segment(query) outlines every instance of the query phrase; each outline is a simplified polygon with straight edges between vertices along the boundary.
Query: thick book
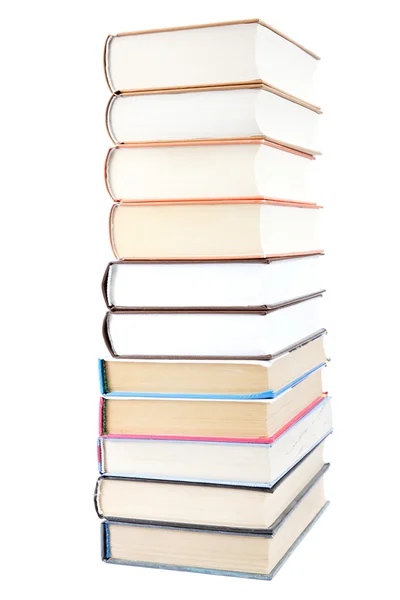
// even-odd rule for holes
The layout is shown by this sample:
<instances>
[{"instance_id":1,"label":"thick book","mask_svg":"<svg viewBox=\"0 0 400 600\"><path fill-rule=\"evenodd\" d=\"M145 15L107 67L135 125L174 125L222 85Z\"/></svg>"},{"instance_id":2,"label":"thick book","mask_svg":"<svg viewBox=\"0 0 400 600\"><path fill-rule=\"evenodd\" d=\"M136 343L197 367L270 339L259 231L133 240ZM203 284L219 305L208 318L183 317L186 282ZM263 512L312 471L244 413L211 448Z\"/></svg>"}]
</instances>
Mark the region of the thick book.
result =
<instances>
[{"instance_id":1,"label":"thick book","mask_svg":"<svg viewBox=\"0 0 400 600\"><path fill-rule=\"evenodd\" d=\"M273 399L254 399L240 400L236 399L198 398L109 397L100 399L99 422L100 436L111 437L157 437L165 439L185 439L209 441L263 441L271 443L286 429L300 418L324 397L321 367Z\"/></svg>"},{"instance_id":2,"label":"thick book","mask_svg":"<svg viewBox=\"0 0 400 600\"><path fill-rule=\"evenodd\" d=\"M300 149L318 149L317 132L320 110L315 107L262 84L247 84L235 86L223 86L156 92L135 92L128 94L111 96L106 113L106 123L108 132L114 144L138 142L207 139L224 139L254 137L264 137L268 140Z\"/></svg>"},{"instance_id":3,"label":"thick book","mask_svg":"<svg viewBox=\"0 0 400 600\"><path fill-rule=\"evenodd\" d=\"M103 476L98 479L94 496L95 507L99 517L113 520L162 525L193 526L212 529L255 532L270 532L274 523L284 511L304 493L304 489L312 486L328 469L329 465L323 463L323 441L285 475L281 480L270 489L212 484L184 483L177 481L166 482L154 480L109 477Z\"/></svg>"},{"instance_id":4,"label":"thick book","mask_svg":"<svg viewBox=\"0 0 400 600\"><path fill-rule=\"evenodd\" d=\"M185 398L235 398L240 399L273 398L293 386L303 378L327 362L327 357L324 346L325 329L310 336L283 350L272 358L260 360L241 360L236 357L229 357L224 360L156 359L134 359L108 358L99 360L100 391L104 398L122 397Z\"/></svg>"},{"instance_id":5,"label":"thick book","mask_svg":"<svg viewBox=\"0 0 400 600\"><path fill-rule=\"evenodd\" d=\"M315 158L312 151L302 151L270 141L265 138L240 138L220 140L201 140L120 144L110 149L107 155L105 166L105 177L108 192L114 201L128 202L138 202L184 200L202 200L263 199L305 203L316 203L311 178Z\"/></svg>"},{"instance_id":6,"label":"thick book","mask_svg":"<svg viewBox=\"0 0 400 600\"><path fill-rule=\"evenodd\" d=\"M323 329L322 308L322 293L272 307L251 307L244 309L221 309L213 308L207 311L201 309L185 310L155 311L147 309L140 309L136 311L108 311L103 322L103 334L106 345L112 356L124 358L146 358L150 357L169 358L243 358L256 360L272 358L275 354L307 337L315 334Z\"/></svg>"},{"instance_id":7,"label":"thick book","mask_svg":"<svg viewBox=\"0 0 400 600\"><path fill-rule=\"evenodd\" d=\"M236 21L144 31L127 32L109 36L106 41L104 55L105 72L108 84L112 92L124 92L130 90L144 90L227 84L231 85L239 82L264 83L307 101L313 101L312 92L313 79L319 60L317 55L259 19Z\"/></svg>"},{"instance_id":8,"label":"thick book","mask_svg":"<svg viewBox=\"0 0 400 600\"><path fill-rule=\"evenodd\" d=\"M319 220L320 206L261 200L233 201L216 201L203 201L160 203L114 204L111 209L109 223L110 241L113 252L117 259L132 260L174 260L258 259L320 253L322 248L319 236Z\"/></svg>"},{"instance_id":9,"label":"thick book","mask_svg":"<svg viewBox=\"0 0 400 600\"><path fill-rule=\"evenodd\" d=\"M99 468L100 474L116 476L168 480L194 481L244 485L260 487L271 487L330 433L332 428L330 397L322 397L317 404L313 406L298 420L280 432L273 441L261 440L223 442L180 439L164 439L150 436L137 438L127 437L99 437Z\"/></svg>"},{"instance_id":10,"label":"thick book","mask_svg":"<svg viewBox=\"0 0 400 600\"><path fill-rule=\"evenodd\" d=\"M275 521L269 531L257 532L231 531L192 527L165 526L116 521L106 521L101 524L102 538L102 557L104 561L116 564L127 564L139 566L262 579L272 579L287 558L323 512L327 506L324 489L324 477L319 477L312 485L305 488L302 493Z\"/></svg>"},{"instance_id":11,"label":"thick book","mask_svg":"<svg viewBox=\"0 0 400 600\"><path fill-rule=\"evenodd\" d=\"M144 307L151 308L226 307L272 306L297 298L324 291L323 272L324 255L318 254L300 257L242 261L186 262L182 261L168 262L121 261L108 263L102 282L102 293L109 310L126 310Z\"/></svg>"}]
</instances>

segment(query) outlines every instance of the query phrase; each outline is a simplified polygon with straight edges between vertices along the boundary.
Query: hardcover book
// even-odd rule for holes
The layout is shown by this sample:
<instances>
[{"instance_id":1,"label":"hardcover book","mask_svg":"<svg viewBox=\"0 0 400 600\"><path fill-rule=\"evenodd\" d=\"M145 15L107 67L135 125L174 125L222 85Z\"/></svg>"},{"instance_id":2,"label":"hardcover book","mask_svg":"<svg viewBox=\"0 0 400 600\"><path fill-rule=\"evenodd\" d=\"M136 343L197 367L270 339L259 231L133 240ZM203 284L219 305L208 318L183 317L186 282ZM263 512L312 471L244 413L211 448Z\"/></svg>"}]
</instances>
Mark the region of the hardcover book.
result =
<instances>
[{"instance_id":1,"label":"hardcover book","mask_svg":"<svg viewBox=\"0 0 400 600\"><path fill-rule=\"evenodd\" d=\"M332 430L331 410L329 397L322 397L316 405L311 407L302 417L287 428L283 429L272 441L264 440L255 440L227 442L153 438L152 436L136 438L128 437L104 437L99 439L99 469L101 474L127 477L234 484L270 488L288 471L325 438Z\"/></svg>"},{"instance_id":2,"label":"hardcover book","mask_svg":"<svg viewBox=\"0 0 400 600\"><path fill-rule=\"evenodd\" d=\"M235 86L222 86L155 92L140 92L111 96L106 113L106 122L108 133L115 144L136 142L171 141L206 139L258 138L263 137L270 141L300 149L312 149L314 154L317 147L316 134L320 110L315 107L262 84L246 84Z\"/></svg>"},{"instance_id":3,"label":"hardcover book","mask_svg":"<svg viewBox=\"0 0 400 600\"><path fill-rule=\"evenodd\" d=\"M116 258L127 260L196 260L281 258L287 256L321 253L322 246L319 240L319 219L320 207L312 205L289 203L261 200L224 201L156 202L130 204L114 204L111 209L109 222L111 247Z\"/></svg>"},{"instance_id":4,"label":"hardcover book","mask_svg":"<svg viewBox=\"0 0 400 600\"><path fill-rule=\"evenodd\" d=\"M273 357L257 361L240 360L236 357L227 357L223 360L192 360L186 359L176 360L162 360L151 358L147 360L135 359L99 359L100 392L105 398L141 396L145 397L224 398L273 398L292 386L317 368L325 364L327 359L324 347L324 329L315 334L283 350Z\"/></svg>"},{"instance_id":5,"label":"hardcover book","mask_svg":"<svg viewBox=\"0 0 400 600\"><path fill-rule=\"evenodd\" d=\"M114 520L161 525L191 526L210 529L267 533L271 531L274 523L280 516L293 503L326 472L329 466L323 462L323 450L324 442L322 442L285 475L282 479L271 488L262 488L173 481L168 482L153 480L101 476L98 480L95 491L95 506L99 517Z\"/></svg>"},{"instance_id":6,"label":"hardcover book","mask_svg":"<svg viewBox=\"0 0 400 600\"><path fill-rule=\"evenodd\" d=\"M310 178L314 157L312 151L302 151L269 141L264 138L243 138L227 140L206 140L120 144L109 150L105 166L106 186L113 200L125 202L191 200L224 200L263 199L305 203L315 203Z\"/></svg>"},{"instance_id":7,"label":"hardcover book","mask_svg":"<svg viewBox=\"0 0 400 600\"><path fill-rule=\"evenodd\" d=\"M141 308L192 308L271 306L278 305L300 297L304 297L324 290L322 270L325 256L318 254L301 257L242 261L186 262L182 261L168 262L122 261L109 263L103 278L102 291L107 307L112 310L125 310Z\"/></svg>"},{"instance_id":8,"label":"hardcover book","mask_svg":"<svg viewBox=\"0 0 400 600\"><path fill-rule=\"evenodd\" d=\"M125 358L146 358L150 357L169 358L240 358L257 360L272 358L275 354L309 336L314 335L323 328L322 313L322 295L317 295L269 309L265 306L239 310L219 310L153 311L145 309L134 311L110 311L106 314L103 326L104 339L111 356Z\"/></svg>"},{"instance_id":9,"label":"hardcover book","mask_svg":"<svg viewBox=\"0 0 400 600\"><path fill-rule=\"evenodd\" d=\"M142 524L114 521L102 522L102 559L111 563L180 570L263 579L271 579L328 505L325 499L323 476L312 485L304 489L303 494L284 511L267 532L244 532L208 529L195 527L188 528Z\"/></svg>"},{"instance_id":10,"label":"hardcover book","mask_svg":"<svg viewBox=\"0 0 400 600\"><path fill-rule=\"evenodd\" d=\"M234 85L239 82L264 83L307 101L312 101L312 85L319 58L312 52L259 19L249 19L240 21L216 23L156 30L121 33L115 36L109 36L106 42L104 56L106 78L112 92L122 92L130 90L142 90L225 84Z\"/></svg>"}]
</instances>

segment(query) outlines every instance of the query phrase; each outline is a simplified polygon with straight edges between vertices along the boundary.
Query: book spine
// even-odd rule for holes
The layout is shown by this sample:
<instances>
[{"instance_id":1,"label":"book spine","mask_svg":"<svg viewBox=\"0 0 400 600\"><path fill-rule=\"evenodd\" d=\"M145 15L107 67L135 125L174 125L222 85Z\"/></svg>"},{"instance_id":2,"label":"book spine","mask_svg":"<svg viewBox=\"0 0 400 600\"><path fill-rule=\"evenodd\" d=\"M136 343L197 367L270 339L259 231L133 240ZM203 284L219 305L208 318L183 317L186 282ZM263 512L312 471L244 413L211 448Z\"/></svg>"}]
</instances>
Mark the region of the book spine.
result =
<instances>
[{"instance_id":1,"label":"book spine","mask_svg":"<svg viewBox=\"0 0 400 600\"><path fill-rule=\"evenodd\" d=\"M107 348L107 349L113 358L115 358L118 356L115 352L110 338L108 326L109 321L110 311L108 311L105 315L103 322L102 329L102 333L105 344Z\"/></svg>"},{"instance_id":2,"label":"book spine","mask_svg":"<svg viewBox=\"0 0 400 600\"><path fill-rule=\"evenodd\" d=\"M101 528L100 532L101 538L101 559L104 561L108 561L110 557L110 547L109 530L109 526L107 522L102 522L100 526Z\"/></svg>"},{"instance_id":3,"label":"book spine","mask_svg":"<svg viewBox=\"0 0 400 600\"><path fill-rule=\"evenodd\" d=\"M114 146L108 149L104 166L104 179L107 191L111 198L114 202L119 202L120 200L113 195L111 188L109 184L109 179L108 175L109 165L111 155L115 150L118 146Z\"/></svg>"},{"instance_id":4,"label":"book spine","mask_svg":"<svg viewBox=\"0 0 400 600\"><path fill-rule=\"evenodd\" d=\"M106 405L107 401L104 397L100 397L99 410L99 435L102 436L106 436L107 434L106 417Z\"/></svg>"},{"instance_id":5,"label":"book spine","mask_svg":"<svg viewBox=\"0 0 400 600\"><path fill-rule=\"evenodd\" d=\"M118 94L118 91L114 89L109 75L108 68L108 57L109 47L112 40L114 36L113 35L109 35L106 40L104 47L103 56L103 68L107 84L111 93L114 94Z\"/></svg>"},{"instance_id":6,"label":"book spine","mask_svg":"<svg viewBox=\"0 0 400 600\"><path fill-rule=\"evenodd\" d=\"M107 132L112 141L115 145L121 142L122 141L115 138L111 129L111 112L112 106L118 95L118 94L113 93L109 100L109 101L106 108L105 119L105 123Z\"/></svg>"},{"instance_id":7,"label":"book spine","mask_svg":"<svg viewBox=\"0 0 400 600\"><path fill-rule=\"evenodd\" d=\"M94 493L94 504L96 513L99 518L103 518L103 516L100 511L99 500L98 502L99 496L100 486L100 482L102 478L101 477L97 479L97 480Z\"/></svg>"},{"instance_id":8,"label":"book spine","mask_svg":"<svg viewBox=\"0 0 400 600\"><path fill-rule=\"evenodd\" d=\"M97 444L97 453L98 465L98 469L101 476L104 472L103 465L103 461L102 442L102 438L99 438Z\"/></svg>"},{"instance_id":9,"label":"book spine","mask_svg":"<svg viewBox=\"0 0 400 600\"><path fill-rule=\"evenodd\" d=\"M102 292L104 300L108 309L113 309L112 305L109 300L108 293L108 285L110 273L112 266L113 262L109 262L107 266L102 280L101 287Z\"/></svg>"},{"instance_id":10,"label":"book spine","mask_svg":"<svg viewBox=\"0 0 400 600\"><path fill-rule=\"evenodd\" d=\"M100 391L101 395L104 395L108 393L108 389L106 375L105 366L105 362L103 359L99 359L98 362L98 371L99 375Z\"/></svg>"}]
</instances>

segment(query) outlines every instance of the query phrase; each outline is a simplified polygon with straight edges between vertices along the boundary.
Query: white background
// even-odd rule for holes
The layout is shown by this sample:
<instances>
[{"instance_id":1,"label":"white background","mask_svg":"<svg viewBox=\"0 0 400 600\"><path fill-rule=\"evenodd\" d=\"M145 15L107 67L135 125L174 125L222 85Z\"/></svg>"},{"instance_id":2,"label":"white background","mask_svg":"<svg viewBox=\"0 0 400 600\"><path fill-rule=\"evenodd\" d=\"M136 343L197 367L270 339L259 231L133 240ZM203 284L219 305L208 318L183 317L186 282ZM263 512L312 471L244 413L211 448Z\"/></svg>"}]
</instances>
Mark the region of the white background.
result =
<instances>
[{"instance_id":1,"label":"white background","mask_svg":"<svg viewBox=\"0 0 400 600\"><path fill-rule=\"evenodd\" d=\"M137 597L195 598L267 596L279 599L349 596L398 598L398 510L399 452L397 440L400 397L397 384L400 369L398 348L399 320L399 55L397 6L395 2L296 0L187 2L175 0L144 2L110 0L55 2L3 2L1 20L1 242L2 246L1 393L0 548L2 555L4 598ZM99 288L102 272L111 255L107 235L107 218L110 202L103 183L103 162L109 143L104 126L104 112L109 93L102 72L103 44L107 34L127 30L259 17L323 56L319 88L323 110L320 191L326 219L326 248L329 259L327 317L331 355L330 392L334 395L335 433L329 450L333 464L328 488L332 506L272 583L105 565L99 559L99 524L91 501L96 477L96 451L98 388L96 358L101 351L100 324L104 309Z\"/></svg>"}]
</instances>

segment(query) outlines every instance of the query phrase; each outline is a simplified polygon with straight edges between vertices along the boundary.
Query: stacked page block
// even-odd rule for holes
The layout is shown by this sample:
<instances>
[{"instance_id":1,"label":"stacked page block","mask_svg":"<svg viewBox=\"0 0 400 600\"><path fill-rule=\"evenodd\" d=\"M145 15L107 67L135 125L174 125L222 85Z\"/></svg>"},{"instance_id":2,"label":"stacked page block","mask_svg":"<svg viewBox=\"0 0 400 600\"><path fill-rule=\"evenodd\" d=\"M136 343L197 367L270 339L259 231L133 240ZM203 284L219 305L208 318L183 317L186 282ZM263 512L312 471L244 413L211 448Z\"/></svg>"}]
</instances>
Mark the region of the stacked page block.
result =
<instances>
[{"instance_id":1,"label":"stacked page block","mask_svg":"<svg viewBox=\"0 0 400 600\"><path fill-rule=\"evenodd\" d=\"M115 259L107 265L101 287L107 308L102 331L108 354L99 360L100 396L99 477L94 495L97 512L102 521L102 557L105 562L264 579L271 579L327 507L324 491L324 442L332 430L331 401L322 381L328 360L324 346L324 256L319 224L322 207L313 195L312 178L317 158L316 135L321 110L313 102L312 81L319 57L258 19L109 36L105 49L105 72L112 95L106 110L107 130L114 144L106 157L105 180L113 204L110 213L110 240Z\"/></svg>"}]
</instances>

